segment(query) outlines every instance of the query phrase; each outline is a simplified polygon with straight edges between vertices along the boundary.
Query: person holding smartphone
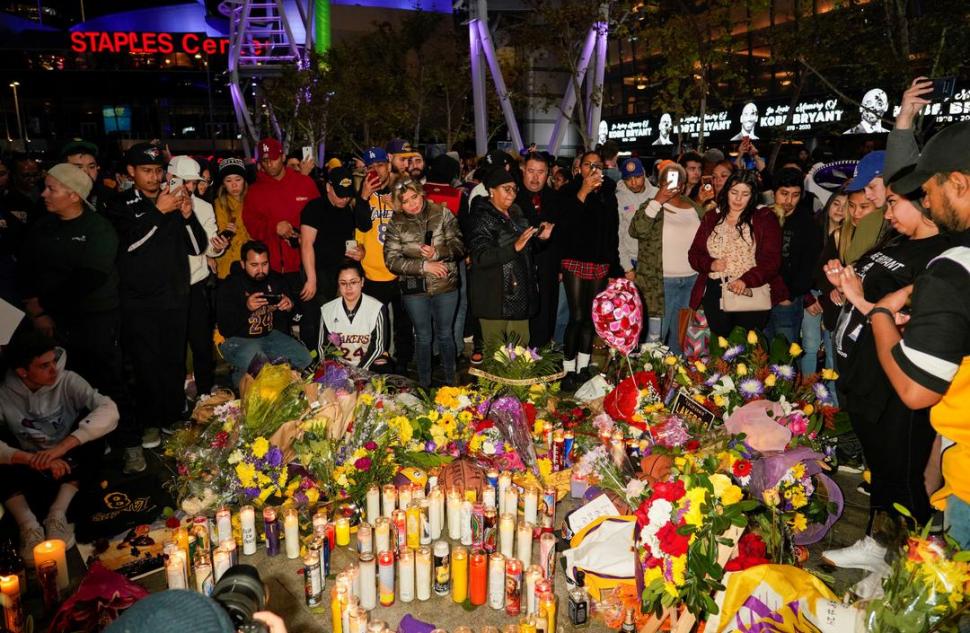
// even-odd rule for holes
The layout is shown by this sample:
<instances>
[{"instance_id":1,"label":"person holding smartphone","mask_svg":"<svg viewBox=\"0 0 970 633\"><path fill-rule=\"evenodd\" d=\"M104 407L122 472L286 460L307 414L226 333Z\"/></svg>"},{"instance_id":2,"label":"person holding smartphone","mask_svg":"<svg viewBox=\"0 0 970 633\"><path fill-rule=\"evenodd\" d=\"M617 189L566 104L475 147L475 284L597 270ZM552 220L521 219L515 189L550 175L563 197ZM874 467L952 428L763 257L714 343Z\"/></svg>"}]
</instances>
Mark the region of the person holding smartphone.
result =
<instances>
[{"instance_id":1,"label":"person holding smartphone","mask_svg":"<svg viewBox=\"0 0 970 633\"><path fill-rule=\"evenodd\" d=\"M306 347L281 329L288 320L288 314L294 307L289 288L282 276L270 270L268 246L262 242L250 241L243 245L241 252L242 262L219 287L217 303L217 319L220 332L225 339L220 348L223 356L232 369L233 385L238 386L255 356L262 354L271 359L279 357L286 358L294 369L301 370L310 364L311 358Z\"/></svg>"},{"instance_id":2,"label":"person holding smartphone","mask_svg":"<svg viewBox=\"0 0 970 633\"><path fill-rule=\"evenodd\" d=\"M595 296L606 287L608 278L624 277L624 270L619 261L619 215L615 183L604 175L604 164L598 151L590 151L583 154L580 160L580 177L562 190L562 210L557 228L559 244L561 249L563 282L570 313L564 340L564 368L567 374L563 385L568 389L577 387L590 376L588 371L594 335L592 316L592 302Z\"/></svg>"}]
</instances>

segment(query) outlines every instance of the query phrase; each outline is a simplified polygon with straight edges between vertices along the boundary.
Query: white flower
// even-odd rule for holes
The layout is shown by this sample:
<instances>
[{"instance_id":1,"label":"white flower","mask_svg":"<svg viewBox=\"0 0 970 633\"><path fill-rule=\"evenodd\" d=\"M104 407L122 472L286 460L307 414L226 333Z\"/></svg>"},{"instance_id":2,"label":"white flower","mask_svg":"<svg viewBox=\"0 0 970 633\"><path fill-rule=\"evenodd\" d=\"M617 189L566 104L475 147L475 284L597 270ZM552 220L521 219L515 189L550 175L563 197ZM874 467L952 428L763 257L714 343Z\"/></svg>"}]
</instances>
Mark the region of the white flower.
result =
<instances>
[{"instance_id":1,"label":"white flower","mask_svg":"<svg viewBox=\"0 0 970 633\"><path fill-rule=\"evenodd\" d=\"M656 525L658 529L669 521L673 507L671 503L664 499L656 499L652 503L648 512L648 518L650 525Z\"/></svg>"},{"instance_id":2,"label":"white flower","mask_svg":"<svg viewBox=\"0 0 970 633\"><path fill-rule=\"evenodd\" d=\"M494 455L496 450L494 445L492 441L485 441L482 445L482 452L487 455Z\"/></svg>"},{"instance_id":3,"label":"white flower","mask_svg":"<svg viewBox=\"0 0 970 633\"><path fill-rule=\"evenodd\" d=\"M737 390L733 379L729 376L725 375L714 387L711 392L711 396L718 395L722 395L722 396L730 394Z\"/></svg>"},{"instance_id":4,"label":"white flower","mask_svg":"<svg viewBox=\"0 0 970 633\"><path fill-rule=\"evenodd\" d=\"M626 496L629 500L637 500L642 494L646 487L646 483L641 480L634 478L629 481L626 486L624 491Z\"/></svg>"},{"instance_id":5,"label":"white flower","mask_svg":"<svg viewBox=\"0 0 970 633\"><path fill-rule=\"evenodd\" d=\"M236 448L229 456L227 460L228 464L236 464L242 461L243 457L242 451Z\"/></svg>"},{"instance_id":6,"label":"white flower","mask_svg":"<svg viewBox=\"0 0 970 633\"><path fill-rule=\"evenodd\" d=\"M472 405L471 401L469 397L463 393L458 396L458 410L462 410L466 409Z\"/></svg>"}]
</instances>

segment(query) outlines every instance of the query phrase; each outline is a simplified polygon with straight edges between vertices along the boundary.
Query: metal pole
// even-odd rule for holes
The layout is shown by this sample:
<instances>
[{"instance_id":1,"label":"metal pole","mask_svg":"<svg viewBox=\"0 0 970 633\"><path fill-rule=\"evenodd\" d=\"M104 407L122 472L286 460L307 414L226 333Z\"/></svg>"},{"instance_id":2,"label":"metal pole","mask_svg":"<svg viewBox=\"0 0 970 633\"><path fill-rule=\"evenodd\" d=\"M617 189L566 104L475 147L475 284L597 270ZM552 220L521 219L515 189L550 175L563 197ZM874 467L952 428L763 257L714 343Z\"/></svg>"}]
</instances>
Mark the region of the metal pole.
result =
<instances>
[{"instance_id":1,"label":"metal pole","mask_svg":"<svg viewBox=\"0 0 970 633\"><path fill-rule=\"evenodd\" d=\"M480 37L479 41L481 49L489 66L499 99L506 123L516 151L524 149L524 145L504 80L490 36L487 23L480 18L476 20Z\"/></svg>"},{"instance_id":2,"label":"metal pole","mask_svg":"<svg viewBox=\"0 0 970 633\"><path fill-rule=\"evenodd\" d=\"M487 17L487 8L484 0L470 3L470 12L474 14L468 25L469 32L470 64L472 87L476 152L478 156L486 155L488 147L487 110L484 70L482 66L482 50L480 40L480 33L475 22L482 17Z\"/></svg>"},{"instance_id":3,"label":"metal pole","mask_svg":"<svg viewBox=\"0 0 970 633\"><path fill-rule=\"evenodd\" d=\"M597 54L593 80L591 84L591 100L589 112L588 131L588 138L593 139L597 138L602 111L604 82L607 53L607 41L608 23L605 19L606 8L604 4L604 20L596 25L598 34Z\"/></svg>"},{"instance_id":4,"label":"metal pole","mask_svg":"<svg viewBox=\"0 0 970 633\"><path fill-rule=\"evenodd\" d=\"M582 52L578 61L575 76L571 77L565 94L559 107L560 111L557 116L550 138L548 151L554 155L558 154L564 132L576 103L576 84L581 84L585 76L597 37L597 30L594 25L589 32Z\"/></svg>"},{"instance_id":5,"label":"metal pole","mask_svg":"<svg viewBox=\"0 0 970 633\"><path fill-rule=\"evenodd\" d=\"M28 140L26 136L22 121L19 103L17 88L20 85L18 81L14 81L9 84L12 89L16 115L18 133L24 146L24 151L27 151L27 144Z\"/></svg>"}]
</instances>

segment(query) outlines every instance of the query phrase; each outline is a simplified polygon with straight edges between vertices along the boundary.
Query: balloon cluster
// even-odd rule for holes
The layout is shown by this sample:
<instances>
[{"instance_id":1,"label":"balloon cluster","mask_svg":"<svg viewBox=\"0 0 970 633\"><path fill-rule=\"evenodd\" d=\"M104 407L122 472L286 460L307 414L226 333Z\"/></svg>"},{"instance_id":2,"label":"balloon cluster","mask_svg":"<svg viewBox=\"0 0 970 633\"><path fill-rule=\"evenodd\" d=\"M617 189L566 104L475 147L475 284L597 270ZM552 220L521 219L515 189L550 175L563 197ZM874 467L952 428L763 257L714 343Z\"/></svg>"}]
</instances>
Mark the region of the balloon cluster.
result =
<instances>
[{"instance_id":1,"label":"balloon cluster","mask_svg":"<svg viewBox=\"0 0 970 633\"><path fill-rule=\"evenodd\" d=\"M594 298L592 314L596 332L609 346L623 354L627 355L638 346L639 338L643 323L643 310L638 292L633 282L625 278L612 279L606 289Z\"/></svg>"}]
</instances>

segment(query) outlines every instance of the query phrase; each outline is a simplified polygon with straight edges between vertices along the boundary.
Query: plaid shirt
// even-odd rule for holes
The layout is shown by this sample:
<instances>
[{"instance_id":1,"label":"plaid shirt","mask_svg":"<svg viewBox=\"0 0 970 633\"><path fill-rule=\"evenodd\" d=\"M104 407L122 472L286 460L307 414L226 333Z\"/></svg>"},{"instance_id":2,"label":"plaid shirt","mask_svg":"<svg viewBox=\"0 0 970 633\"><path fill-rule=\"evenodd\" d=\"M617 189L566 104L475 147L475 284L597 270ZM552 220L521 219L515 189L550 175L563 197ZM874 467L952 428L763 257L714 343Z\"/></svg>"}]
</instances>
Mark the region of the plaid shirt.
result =
<instances>
[{"instance_id":1,"label":"plaid shirt","mask_svg":"<svg viewBox=\"0 0 970 633\"><path fill-rule=\"evenodd\" d=\"M609 270L609 264L599 264L569 259L563 259L561 265L561 270L572 273L581 279L588 280L597 280L607 277Z\"/></svg>"}]
</instances>

